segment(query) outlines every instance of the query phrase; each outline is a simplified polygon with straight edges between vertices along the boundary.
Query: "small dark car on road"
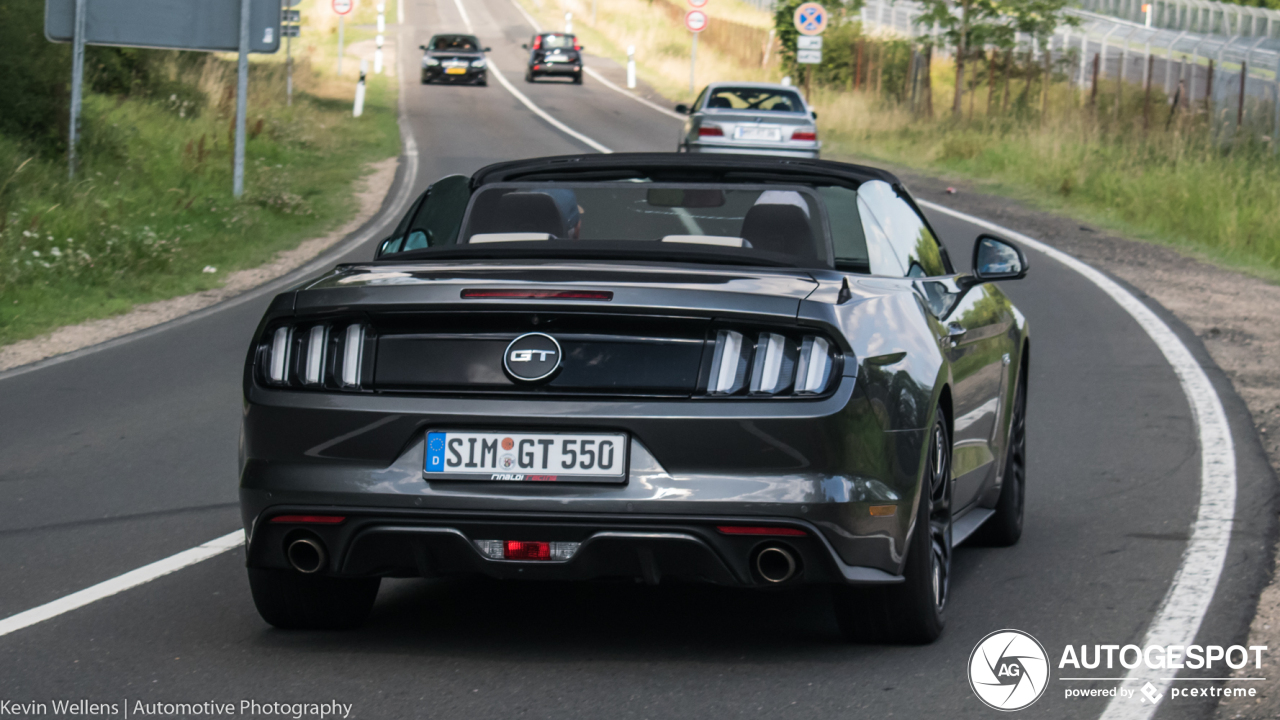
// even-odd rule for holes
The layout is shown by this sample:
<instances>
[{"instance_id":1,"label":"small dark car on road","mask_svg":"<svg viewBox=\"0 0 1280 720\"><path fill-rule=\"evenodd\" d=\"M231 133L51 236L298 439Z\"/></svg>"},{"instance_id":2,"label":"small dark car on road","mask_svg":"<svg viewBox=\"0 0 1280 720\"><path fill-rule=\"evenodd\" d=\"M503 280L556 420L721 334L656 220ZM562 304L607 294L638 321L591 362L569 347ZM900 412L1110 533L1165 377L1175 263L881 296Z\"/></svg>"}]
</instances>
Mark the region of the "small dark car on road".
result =
<instances>
[{"instance_id":1,"label":"small dark car on road","mask_svg":"<svg viewBox=\"0 0 1280 720\"><path fill-rule=\"evenodd\" d=\"M583 77L583 62L581 54L582 47L575 35L550 32L535 34L529 43L523 44L522 48L529 51L525 77L526 82L533 82L540 77L567 77L572 79L575 84L582 84Z\"/></svg>"},{"instance_id":2,"label":"small dark car on road","mask_svg":"<svg viewBox=\"0 0 1280 720\"><path fill-rule=\"evenodd\" d=\"M370 612L382 577L486 576L506 580L683 580L746 588L828 584L843 635L855 641L929 643L941 633L950 592L953 547L971 537L996 546L1017 543L1024 523L1028 324L994 282L1023 277L1028 263L1020 249L1000 237L980 235L973 245L973 271L960 273L902 183L878 169L819 160L671 153L570 156L509 162L438 180L421 195L369 262L346 264L275 297L255 333L244 368L240 495L252 596L264 620L286 629L356 625Z\"/></svg>"},{"instance_id":3,"label":"small dark car on road","mask_svg":"<svg viewBox=\"0 0 1280 720\"><path fill-rule=\"evenodd\" d=\"M437 81L461 82L484 86L487 85L487 61L485 55L491 48L483 47L474 35L441 34L433 36L427 44L420 46L423 51L421 78L422 85Z\"/></svg>"}]
</instances>

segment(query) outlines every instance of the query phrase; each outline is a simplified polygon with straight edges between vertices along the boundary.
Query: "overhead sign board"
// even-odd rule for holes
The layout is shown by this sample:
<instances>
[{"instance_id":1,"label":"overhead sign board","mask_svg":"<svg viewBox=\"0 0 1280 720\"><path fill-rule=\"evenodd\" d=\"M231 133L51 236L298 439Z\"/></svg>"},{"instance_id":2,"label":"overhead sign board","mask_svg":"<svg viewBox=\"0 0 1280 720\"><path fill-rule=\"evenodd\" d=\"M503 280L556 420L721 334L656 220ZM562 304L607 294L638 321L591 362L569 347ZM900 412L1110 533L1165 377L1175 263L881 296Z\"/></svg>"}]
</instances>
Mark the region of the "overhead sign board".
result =
<instances>
[{"instance_id":1,"label":"overhead sign board","mask_svg":"<svg viewBox=\"0 0 1280 720\"><path fill-rule=\"evenodd\" d=\"M239 51L241 0L93 0L86 3L85 40L86 44L202 51ZM280 47L281 0L250 0L250 53L275 53ZM45 0L45 35L51 42L72 42L76 0Z\"/></svg>"},{"instance_id":2,"label":"overhead sign board","mask_svg":"<svg viewBox=\"0 0 1280 720\"><path fill-rule=\"evenodd\" d=\"M698 10L691 10L686 14L685 21L686 27L692 32L699 33L706 29L708 22L708 17L705 12Z\"/></svg>"},{"instance_id":3,"label":"overhead sign board","mask_svg":"<svg viewBox=\"0 0 1280 720\"><path fill-rule=\"evenodd\" d=\"M828 22L828 14L823 5L813 2L806 2L799 6L794 13L793 19L796 29L803 35L819 35L825 30Z\"/></svg>"}]
</instances>

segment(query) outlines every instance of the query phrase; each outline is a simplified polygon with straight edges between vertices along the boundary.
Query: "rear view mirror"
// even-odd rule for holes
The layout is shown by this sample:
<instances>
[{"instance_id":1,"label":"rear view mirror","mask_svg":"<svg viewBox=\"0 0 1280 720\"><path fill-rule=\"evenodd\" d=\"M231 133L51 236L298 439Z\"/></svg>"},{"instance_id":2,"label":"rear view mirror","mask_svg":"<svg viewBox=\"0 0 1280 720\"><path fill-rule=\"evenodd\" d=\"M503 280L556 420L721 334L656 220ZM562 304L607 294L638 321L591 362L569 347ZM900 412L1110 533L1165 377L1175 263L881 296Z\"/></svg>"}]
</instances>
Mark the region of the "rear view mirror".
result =
<instances>
[{"instance_id":1,"label":"rear view mirror","mask_svg":"<svg viewBox=\"0 0 1280 720\"><path fill-rule=\"evenodd\" d=\"M674 109L676 113L685 114L689 114L690 109L687 105L683 104L677 104Z\"/></svg>"},{"instance_id":2,"label":"rear view mirror","mask_svg":"<svg viewBox=\"0 0 1280 720\"><path fill-rule=\"evenodd\" d=\"M647 202L652 207L706 208L720 207L725 204L726 199L723 191L718 189L700 189L654 188L647 191Z\"/></svg>"},{"instance_id":3,"label":"rear view mirror","mask_svg":"<svg viewBox=\"0 0 1280 720\"><path fill-rule=\"evenodd\" d=\"M973 276L979 282L1020 279L1026 275L1028 268L1026 257L1018 247L1010 242L998 237L984 234L979 236L975 242L973 257Z\"/></svg>"}]
</instances>

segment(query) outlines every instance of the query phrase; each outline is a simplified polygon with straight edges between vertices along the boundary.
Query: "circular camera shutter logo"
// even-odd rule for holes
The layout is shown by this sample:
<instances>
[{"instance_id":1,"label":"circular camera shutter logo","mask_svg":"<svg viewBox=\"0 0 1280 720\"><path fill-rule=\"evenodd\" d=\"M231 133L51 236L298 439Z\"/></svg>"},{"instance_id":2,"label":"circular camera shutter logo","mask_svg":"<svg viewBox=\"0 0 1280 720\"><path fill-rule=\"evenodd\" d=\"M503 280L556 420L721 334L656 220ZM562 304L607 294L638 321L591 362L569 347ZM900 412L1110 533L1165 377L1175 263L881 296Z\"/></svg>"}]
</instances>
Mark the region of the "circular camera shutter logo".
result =
<instances>
[{"instance_id":1,"label":"circular camera shutter logo","mask_svg":"<svg viewBox=\"0 0 1280 720\"><path fill-rule=\"evenodd\" d=\"M504 368L513 379L523 382L535 382L548 379L560 368L562 357L561 349L557 341L551 336L541 333L528 333L518 337L507 346L503 358Z\"/></svg>"},{"instance_id":2,"label":"circular camera shutter logo","mask_svg":"<svg viewBox=\"0 0 1280 720\"><path fill-rule=\"evenodd\" d=\"M1030 706L1044 694L1049 677L1049 660L1044 647L1031 635L1017 630L1007 629L994 632L983 638L974 649L969 659L968 676L971 687L979 699L993 709L1004 711L1016 711Z\"/></svg>"}]
</instances>

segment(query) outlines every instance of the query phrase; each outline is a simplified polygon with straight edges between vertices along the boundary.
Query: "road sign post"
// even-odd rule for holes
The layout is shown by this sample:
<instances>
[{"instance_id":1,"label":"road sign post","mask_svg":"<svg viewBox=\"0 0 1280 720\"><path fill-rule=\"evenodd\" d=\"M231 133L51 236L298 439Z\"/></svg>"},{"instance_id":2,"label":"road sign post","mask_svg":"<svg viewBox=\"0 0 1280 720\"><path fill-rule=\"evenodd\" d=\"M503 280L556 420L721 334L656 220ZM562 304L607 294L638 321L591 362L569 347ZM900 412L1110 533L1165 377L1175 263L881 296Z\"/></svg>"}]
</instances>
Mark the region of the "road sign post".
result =
<instances>
[{"instance_id":1,"label":"road sign post","mask_svg":"<svg viewBox=\"0 0 1280 720\"><path fill-rule=\"evenodd\" d=\"M344 50L344 26L345 16L351 12L353 4L351 0L332 0L332 7L335 13L339 15L337 71L338 75L342 76L342 65Z\"/></svg>"},{"instance_id":2,"label":"road sign post","mask_svg":"<svg viewBox=\"0 0 1280 720\"><path fill-rule=\"evenodd\" d=\"M820 64L822 60L822 42L821 33L825 30L828 23L828 13L821 4L814 2L807 2L797 7L793 17L793 23L800 35L797 39L796 56L796 64L813 65ZM806 100L811 100L812 69L806 67L804 76Z\"/></svg>"},{"instance_id":3,"label":"road sign post","mask_svg":"<svg viewBox=\"0 0 1280 720\"><path fill-rule=\"evenodd\" d=\"M385 3L379 2L376 7L377 11L377 34L375 39L376 45L374 60L374 74L383 74L383 50L385 26Z\"/></svg>"},{"instance_id":4,"label":"road sign post","mask_svg":"<svg viewBox=\"0 0 1280 720\"><path fill-rule=\"evenodd\" d=\"M250 10L251 0L241 0L240 33L240 45L237 69L237 87L236 132L234 155L233 184L233 195L238 198L244 193L244 161L246 141L247 96L248 84L248 60L250 37Z\"/></svg>"},{"instance_id":5,"label":"road sign post","mask_svg":"<svg viewBox=\"0 0 1280 720\"><path fill-rule=\"evenodd\" d=\"M300 10L284 9L282 15L281 34L285 37L286 43L286 105L291 107L293 90L292 75L293 66L291 52L291 38L298 36L300 25ZM296 4L300 0L286 0L286 3Z\"/></svg>"},{"instance_id":6,"label":"road sign post","mask_svg":"<svg viewBox=\"0 0 1280 720\"><path fill-rule=\"evenodd\" d=\"M685 26L693 35L691 49L691 63L689 89L690 94L695 91L696 59L698 35L705 30L708 24L708 16L703 10L695 9L687 12L685 18ZM706 4L706 0L702 0L694 7L700 7ZM690 0L691 5L696 0Z\"/></svg>"}]
</instances>

